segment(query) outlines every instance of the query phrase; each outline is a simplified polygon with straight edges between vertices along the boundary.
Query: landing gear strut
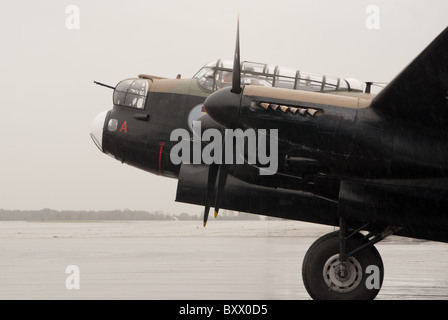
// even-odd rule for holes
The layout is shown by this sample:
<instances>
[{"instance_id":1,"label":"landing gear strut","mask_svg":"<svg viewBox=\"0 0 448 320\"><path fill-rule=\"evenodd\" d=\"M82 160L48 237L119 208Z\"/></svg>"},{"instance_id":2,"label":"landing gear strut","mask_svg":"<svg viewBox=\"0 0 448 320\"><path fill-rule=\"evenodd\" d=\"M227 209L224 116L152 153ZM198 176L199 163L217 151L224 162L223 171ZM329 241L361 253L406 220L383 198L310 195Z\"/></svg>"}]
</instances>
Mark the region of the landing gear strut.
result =
<instances>
[{"instance_id":1,"label":"landing gear strut","mask_svg":"<svg viewBox=\"0 0 448 320\"><path fill-rule=\"evenodd\" d=\"M392 233L396 230L390 227L372 237L361 234L358 230L352 231L348 229L345 220L340 218L340 230L324 235L311 245L305 256L302 267L302 276L305 287L312 298L318 300L334 299L361 300L370 300L375 298L380 290L383 280L384 268L381 256L373 245Z\"/></svg>"}]
</instances>

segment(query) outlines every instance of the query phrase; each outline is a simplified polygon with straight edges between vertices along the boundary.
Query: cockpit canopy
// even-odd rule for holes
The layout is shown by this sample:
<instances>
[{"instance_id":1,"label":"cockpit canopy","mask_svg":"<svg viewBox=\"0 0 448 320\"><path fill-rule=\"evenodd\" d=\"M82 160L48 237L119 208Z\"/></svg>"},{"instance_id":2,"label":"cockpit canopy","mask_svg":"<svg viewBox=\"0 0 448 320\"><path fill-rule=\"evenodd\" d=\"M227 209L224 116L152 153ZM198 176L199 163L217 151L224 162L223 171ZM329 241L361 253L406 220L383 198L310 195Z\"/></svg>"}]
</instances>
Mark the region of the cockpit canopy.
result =
<instances>
[{"instance_id":1,"label":"cockpit canopy","mask_svg":"<svg viewBox=\"0 0 448 320\"><path fill-rule=\"evenodd\" d=\"M353 79L344 79L323 75L319 75L283 67L259 63L245 61L241 63L241 80L243 85L257 85L318 92L345 91L354 91L363 92L362 84L359 80ZM233 69L233 62L226 60L218 60L207 64L194 76L205 90L210 91L214 91L231 85Z\"/></svg>"},{"instance_id":2,"label":"cockpit canopy","mask_svg":"<svg viewBox=\"0 0 448 320\"><path fill-rule=\"evenodd\" d=\"M113 97L113 101L115 105L117 105L142 109L144 108L148 89L148 80L138 78L140 79L128 79L124 80L117 84L114 91Z\"/></svg>"}]
</instances>

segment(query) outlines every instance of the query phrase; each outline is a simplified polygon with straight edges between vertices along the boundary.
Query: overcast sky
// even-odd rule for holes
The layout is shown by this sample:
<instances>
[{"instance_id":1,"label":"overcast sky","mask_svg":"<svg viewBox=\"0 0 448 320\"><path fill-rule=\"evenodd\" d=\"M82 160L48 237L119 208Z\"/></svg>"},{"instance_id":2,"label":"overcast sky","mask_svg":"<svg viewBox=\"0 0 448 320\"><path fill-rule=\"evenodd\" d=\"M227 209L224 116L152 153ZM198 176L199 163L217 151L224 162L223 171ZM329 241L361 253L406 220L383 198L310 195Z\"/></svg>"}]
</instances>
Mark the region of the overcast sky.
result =
<instances>
[{"instance_id":1,"label":"overcast sky","mask_svg":"<svg viewBox=\"0 0 448 320\"><path fill-rule=\"evenodd\" d=\"M0 71L1 104L0 109L0 208L11 209L101 210L106 209L160 210L171 213L184 212L201 213L202 207L174 203L177 180L156 176L123 164L99 152L89 137L91 123L96 114L111 107L111 90L93 85L94 80L114 85L123 79L143 73L171 77L181 73L183 77L191 77L202 65L219 58L233 58L237 17L240 12L241 52L242 60L271 63L315 73L356 78L362 81L390 81L447 26L448 0L410 0L324 0L320 1L276 0L237 0L215 1L211 0L79 1L18 1L3 2L0 17L1 48ZM379 29L368 29L366 24L372 16L365 11L370 4L379 9ZM69 29L66 23L72 16L72 11L66 11L71 4L79 8L79 29Z\"/></svg>"}]
</instances>

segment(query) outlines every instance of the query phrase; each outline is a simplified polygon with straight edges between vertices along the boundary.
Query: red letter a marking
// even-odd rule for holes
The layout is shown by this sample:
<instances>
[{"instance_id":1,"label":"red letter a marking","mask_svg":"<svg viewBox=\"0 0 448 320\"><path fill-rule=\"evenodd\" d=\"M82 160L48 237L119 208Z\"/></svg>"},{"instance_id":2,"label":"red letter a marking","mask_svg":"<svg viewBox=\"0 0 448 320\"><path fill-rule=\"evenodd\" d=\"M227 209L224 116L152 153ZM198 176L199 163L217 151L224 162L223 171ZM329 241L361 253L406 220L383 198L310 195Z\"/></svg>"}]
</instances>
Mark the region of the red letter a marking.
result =
<instances>
[{"instance_id":1,"label":"red letter a marking","mask_svg":"<svg viewBox=\"0 0 448 320\"><path fill-rule=\"evenodd\" d=\"M126 134L127 132L127 125L126 120L121 127L122 128L118 131L121 132L123 130L124 130Z\"/></svg>"}]
</instances>

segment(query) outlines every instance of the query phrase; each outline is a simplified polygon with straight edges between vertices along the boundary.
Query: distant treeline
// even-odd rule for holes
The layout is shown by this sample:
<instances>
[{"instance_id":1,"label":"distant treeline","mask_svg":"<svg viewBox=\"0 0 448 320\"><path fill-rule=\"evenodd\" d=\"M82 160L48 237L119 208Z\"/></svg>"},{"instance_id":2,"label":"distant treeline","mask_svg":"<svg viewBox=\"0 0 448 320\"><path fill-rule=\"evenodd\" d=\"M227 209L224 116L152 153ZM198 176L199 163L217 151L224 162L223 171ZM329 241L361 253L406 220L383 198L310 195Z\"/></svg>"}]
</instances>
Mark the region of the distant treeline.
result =
<instances>
[{"instance_id":1,"label":"distant treeline","mask_svg":"<svg viewBox=\"0 0 448 320\"><path fill-rule=\"evenodd\" d=\"M186 213L175 214L167 214L162 211L143 211L124 209L126 210L100 211L59 211L50 209L34 210L6 210L0 209L0 221L36 221L57 220L61 221L68 220L93 220L97 221L108 220L190 220L202 220L202 214L194 215ZM227 220L261 220L258 215L227 211L225 210L218 215L218 219Z\"/></svg>"}]
</instances>

